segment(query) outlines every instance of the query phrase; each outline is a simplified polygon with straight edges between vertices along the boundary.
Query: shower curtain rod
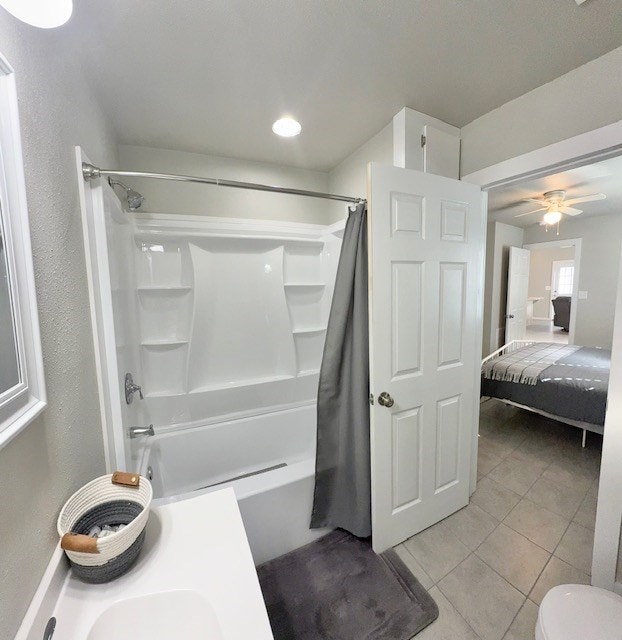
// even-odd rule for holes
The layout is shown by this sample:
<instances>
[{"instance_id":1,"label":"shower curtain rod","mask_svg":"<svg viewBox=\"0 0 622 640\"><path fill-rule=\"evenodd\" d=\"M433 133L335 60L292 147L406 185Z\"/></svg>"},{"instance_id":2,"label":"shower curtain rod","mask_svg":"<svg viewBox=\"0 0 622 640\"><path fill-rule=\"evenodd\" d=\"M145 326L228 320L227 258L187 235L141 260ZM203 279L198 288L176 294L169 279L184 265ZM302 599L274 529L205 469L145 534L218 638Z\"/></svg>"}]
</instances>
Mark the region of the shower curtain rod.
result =
<instances>
[{"instance_id":1,"label":"shower curtain rod","mask_svg":"<svg viewBox=\"0 0 622 640\"><path fill-rule=\"evenodd\" d=\"M188 182L253 190L281 193L342 201L357 204L366 202L366 199L306 190L295 189L291 188L230 180L183 175L156 173L113 170L101 169L89 163L82 163L83 178L87 181L104 176L127 177L150 178L183 182Z\"/></svg>"}]
</instances>

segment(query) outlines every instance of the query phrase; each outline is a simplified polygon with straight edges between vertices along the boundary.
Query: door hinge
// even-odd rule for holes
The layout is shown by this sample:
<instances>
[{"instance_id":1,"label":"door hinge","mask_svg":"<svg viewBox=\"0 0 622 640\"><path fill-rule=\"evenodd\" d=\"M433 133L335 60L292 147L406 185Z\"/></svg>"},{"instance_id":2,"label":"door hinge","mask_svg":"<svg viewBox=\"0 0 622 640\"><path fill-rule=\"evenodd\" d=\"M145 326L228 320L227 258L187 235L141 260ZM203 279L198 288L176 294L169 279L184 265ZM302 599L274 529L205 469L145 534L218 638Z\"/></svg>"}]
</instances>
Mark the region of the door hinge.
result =
<instances>
[{"instance_id":1,"label":"door hinge","mask_svg":"<svg viewBox=\"0 0 622 640\"><path fill-rule=\"evenodd\" d=\"M422 148L425 147L427 140L426 136L423 133L421 136L421 146Z\"/></svg>"},{"instance_id":2,"label":"door hinge","mask_svg":"<svg viewBox=\"0 0 622 640\"><path fill-rule=\"evenodd\" d=\"M370 405L374 405L374 395L370 393L369 396L369 401Z\"/></svg>"}]
</instances>

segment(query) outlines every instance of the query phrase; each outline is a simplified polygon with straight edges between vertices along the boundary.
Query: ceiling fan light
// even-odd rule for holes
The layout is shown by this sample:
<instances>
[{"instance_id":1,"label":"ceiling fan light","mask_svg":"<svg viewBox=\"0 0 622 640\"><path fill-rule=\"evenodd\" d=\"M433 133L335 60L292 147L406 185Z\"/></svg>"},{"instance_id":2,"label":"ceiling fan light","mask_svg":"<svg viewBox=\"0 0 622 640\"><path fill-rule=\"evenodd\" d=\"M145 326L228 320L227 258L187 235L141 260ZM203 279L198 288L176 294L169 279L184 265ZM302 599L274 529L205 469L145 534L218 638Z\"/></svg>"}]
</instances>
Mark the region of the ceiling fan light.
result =
<instances>
[{"instance_id":1,"label":"ceiling fan light","mask_svg":"<svg viewBox=\"0 0 622 640\"><path fill-rule=\"evenodd\" d=\"M543 218L544 223L548 225L552 225L556 224L560 221L562 217L562 213L558 210L553 209L548 211Z\"/></svg>"},{"instance_id":2,"label":"ceiling fan light","mask_svg":"<svg viewBox=\"0 0 622 640\"><path fill-rule=\"evenodd\" d=\"M73 8L73 0L0 0L0 6L4 7L10 14L29 25L45 29L58 27L66 23L71 16Z\"/></svg>"}]
</instances>

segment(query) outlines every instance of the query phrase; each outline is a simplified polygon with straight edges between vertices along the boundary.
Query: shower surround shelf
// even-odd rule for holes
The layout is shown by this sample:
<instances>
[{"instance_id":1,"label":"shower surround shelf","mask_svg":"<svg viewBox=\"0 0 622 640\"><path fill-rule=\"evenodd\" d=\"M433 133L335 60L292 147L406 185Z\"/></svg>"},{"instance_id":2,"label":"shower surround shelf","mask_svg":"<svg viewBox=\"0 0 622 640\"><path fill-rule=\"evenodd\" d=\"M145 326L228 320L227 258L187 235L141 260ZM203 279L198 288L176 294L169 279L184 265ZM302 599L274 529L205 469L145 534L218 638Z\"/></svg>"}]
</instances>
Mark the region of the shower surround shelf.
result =
<instances>
[{"instance_id":1,"label":"shower surround shelf","mask_svg":"<svg viewBox=\"0 0 622 640\"><path fill-rule=\"evenodd\" d=\"M322 288L326 287L326 283L299 282L288 282L284 283L284 288Z\"/></svg>"},{"instance_id":2,"label":"shower surround shelf","mask_svg":"<svg viewBox=\"0 0 622 640\"><path fill-rule=\"evenodd\" d=\"M190 390L189 394L200 393L245 387L255 385L268 384L285 380L290 380L296 378L298 374L285 374L281 375L270 376L259 378L252 378L212 384L199 387Z\"/></svg>"},{"instance_id":3,"label":"shower surround shelf","mask_svg":"<svg viewBox=\"0 0 622 640\"><path fill-rule=\"evenodd\" d=\"M192 286L188 285L165 285L161 286L153 285L149 285L145 286L140 286L136 288L139 293L146 293L150 294L161 293L165 294L169 293L186 292L192 290Z\"/></svg>"},{"instance_id":4,"label":"shower surround shelf","mask_svg":"<svg viewBox=\"0 0 622 640\"><path fill-rule=\"evenodd\" d=\"M327 328L325 325L320 327L307 327L295 328L291 331L294 335L309 334L316 334L325 332Z\"/></svg>"}]
</instances>

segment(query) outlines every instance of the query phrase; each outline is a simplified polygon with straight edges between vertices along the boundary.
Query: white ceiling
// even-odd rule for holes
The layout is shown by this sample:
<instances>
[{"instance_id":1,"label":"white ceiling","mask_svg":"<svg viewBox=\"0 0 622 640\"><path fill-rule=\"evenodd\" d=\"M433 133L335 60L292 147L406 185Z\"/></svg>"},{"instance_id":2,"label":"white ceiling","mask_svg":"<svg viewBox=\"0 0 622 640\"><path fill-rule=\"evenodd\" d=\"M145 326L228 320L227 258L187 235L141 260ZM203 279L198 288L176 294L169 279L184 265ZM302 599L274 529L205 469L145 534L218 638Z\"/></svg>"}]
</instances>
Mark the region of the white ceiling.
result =
<instances>
[{"instance_id":1,"label":"white ceiling","mask_svg":"<svg viewBox=\"0 0 622 640\"><path fill-rule=\"evenodd\" d=\"M574 0L135 0L80 0L75 3L75 15L64 31L79 58L86 62L106 109L110 112L122 143L152 146L260 160L324 170L330 169L385 125L405 105L459 127L510 100L622 45L622 13L619 0L590 0L579 7ZM276 139L270 128L273 121L287 112L302 121L303 133L297 139Z\"/></svg>"},{"instance_id":2,"label":"white ceiling","mask_svg":"<svg viewBox=\"0 0 622 640\"><path fill-rule=\"evenodd\" d=\"M572 206L583 211L579 216L571 219L587 218L610 214L622 214L622 155L608 160L503 188L493 190L489 192L489 220L497 221L516 226L523 227L539 224L545 212L540 212L518 218L515 215L532 211L539 208L537 203L523 202L524 198L541 198L544 192L552 190L565 189L567 199L600 192L608 197L604 200L577 204Z\"/></svg>"}]
</instances>

